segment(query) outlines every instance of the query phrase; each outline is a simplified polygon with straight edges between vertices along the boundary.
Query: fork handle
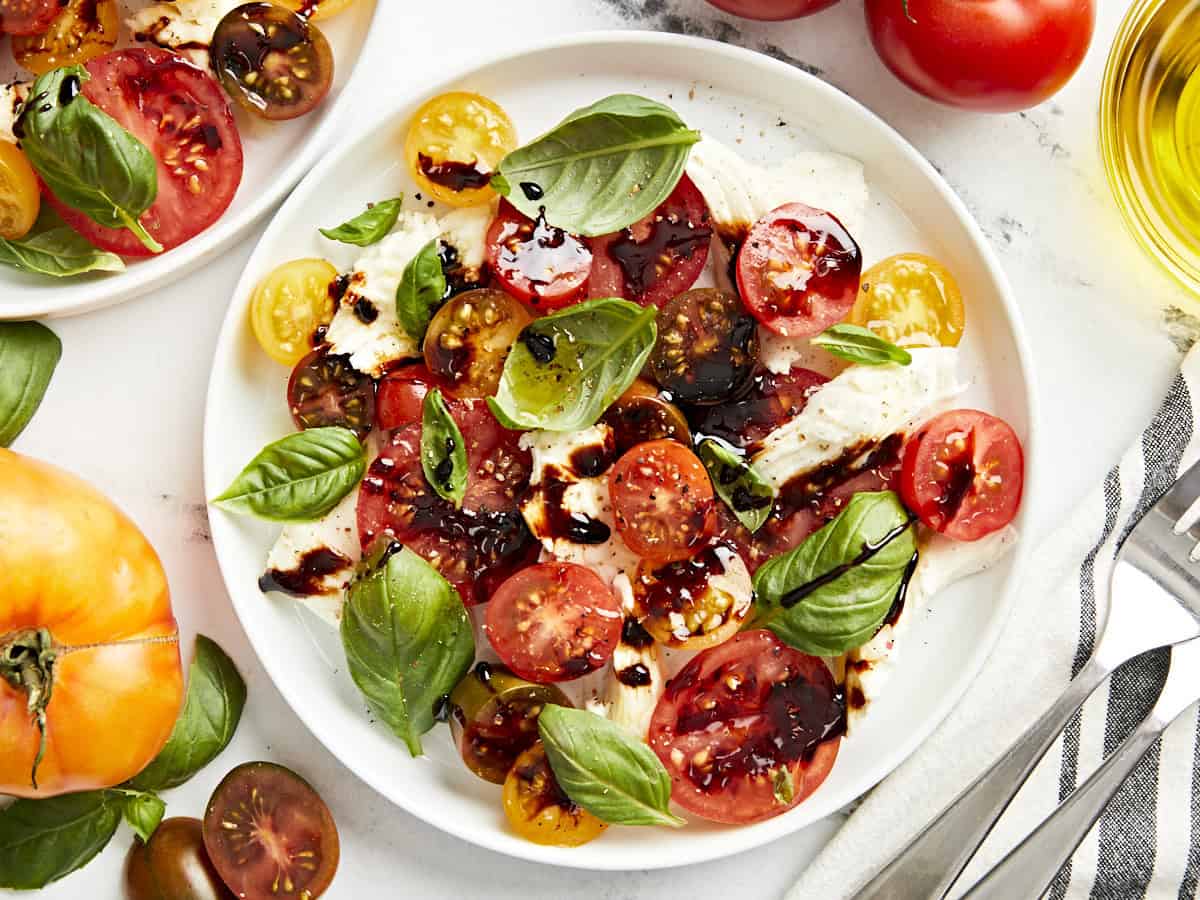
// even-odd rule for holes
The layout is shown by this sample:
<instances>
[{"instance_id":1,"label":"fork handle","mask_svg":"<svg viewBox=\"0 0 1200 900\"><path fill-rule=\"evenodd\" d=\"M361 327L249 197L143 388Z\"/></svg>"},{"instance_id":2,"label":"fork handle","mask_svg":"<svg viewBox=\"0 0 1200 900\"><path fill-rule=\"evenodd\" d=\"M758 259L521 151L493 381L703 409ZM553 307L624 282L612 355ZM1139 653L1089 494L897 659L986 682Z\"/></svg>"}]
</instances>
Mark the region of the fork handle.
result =
<instances>
[{"instance_id":1,"label":"fork handle","mask_svg":"<svg viewBox=\"0 0 1200 900\"><path fill-rule=\"evenodd\" d=\"M965 867L1025 781L1073 715L1112 669L1094 656L1081 670L1062 695L994 764L977 778L856 895L857 900L941 900Z\"/></svg>"},{"instance_id":2,"label":"fork handle","mask_svg":"<svg viewBox=\"0 0 1200 900\"><path fill-rule=\"evenodd\" d=\"M1015 897L1040 897L1101 815L1107 805L1145 754L1160 737L1166 724L1151 717L1142 722L1139 726L1083 785L1074 791L1060 807L965 894L964 900L1008 900Z\"/></svg>"}]
</instances>

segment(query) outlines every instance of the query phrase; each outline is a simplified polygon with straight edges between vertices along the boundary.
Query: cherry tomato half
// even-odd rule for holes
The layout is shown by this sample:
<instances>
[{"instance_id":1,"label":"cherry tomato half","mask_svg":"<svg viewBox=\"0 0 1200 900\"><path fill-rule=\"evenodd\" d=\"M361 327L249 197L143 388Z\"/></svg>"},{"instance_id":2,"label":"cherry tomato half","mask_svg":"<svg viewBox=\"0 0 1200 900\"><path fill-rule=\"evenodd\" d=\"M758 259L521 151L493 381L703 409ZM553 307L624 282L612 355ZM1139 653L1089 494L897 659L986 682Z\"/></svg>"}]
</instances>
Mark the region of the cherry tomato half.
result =
<instances>
[{"instance_id":1,"label":"cherry tomato half","mask_svg":"<svg viewBox=\"0 0 1200 900\"><path fill-rule=\"evenodd\" d=\"M208 803L203 824L204 843L210 859L226 885L242 900L316 900L326 891L336 871L341 853L338 834L331 812L318 794L306 781L285 767L266 762L249 762L234 768L219 784Z\"/></svg>"},{"instance_id":2,"label":"cherry tomato half","mask_svg":"<svg viewBox=\"0 0 1200 900\"><path fill-rule=\"evenodd\" d=\"M390 431L422 420L424 398L433 387L441 387L446 394L445 386L421 363L412 363L390 371L379 381L376 398L376 423L381 430Z\"/></svg>"},{"instance_id":3,"label":"cherry tomato half","mask_svg":"<svg viewBox=\"0 0 1200 900\"><path fill-rule=\"evenodd\" d=\"M258 342L266 354L283 365L294 366L313 350L313 337L317 330L331 321L335 308L330 286L338 274L332 264L324 260L311 258L290 261L275 268L255 288L251 298L251 325Z\"/></svg>"},{"instance_id":4,"label":"cherry tomato half","mask_svg":"<svg viewBox=\"0 0 1200 900\"><path fill-rule=\"evenodd\" d=\"M664 390L680 402L698 405L709 405L725 402L742 393L749 384L755 372L758 356L757 326L753 318L744 312L741 302L733 294L710 288L702 288L681 293L662 306L657 317L658 333L656 344L649 360L649 371Z\"/></svg>"},{"instance_id":5,"label":"cherry tomato half","mask_svg":"<svg viewBox=\"0 0 1200 900\"><path fill-rule=\"evenodd\" d=\"M1094 29L1095 7L1093 0L867 0L865 10L872 43L886 66L909 87L934 100L954 106L989 112L1010 112L1036 105L1057 92L1073 75L1085 57Z\"/></svg>"},{"instance_id":6,"label":"cherry tomato half","mask_svg":"<svg viewBox=\"0 0 1200 900\"><path fill-rule=\"evenodd\" d=\"M362 441L374 426L375 406L375 384L371 378L351 367L348 356L329 353L329 347L320 347L303 357L293 370L287 387L287 398L292 417L298 428L303 429L333 426L345 427L354 431Z\"/></svg>"},{"instance_id":7,"label":"cherry tomato half","mask_svg":"<svg viewBox=\"0 0 1200 900\"><path fill-rule=\"evenodd\" d=\"M504 366L512 346L523 329L531 320L529 313L521 304L504 292L485 288L462 293L447 301L434 316L424 337L423 354L430 372L447 384L454 394L461 397L490 397L496 393Z\"/></svg>"},{"instance_id":8,"label":"cherry tomato half","mask_svg":"<svg viewBox=\"0 0 1200 900\"><path fill-rule=\"evenodd\" d=\"M60 5L59 0L0 0L0 34L21 35L39 34L45 31L58 13Z\"/></svg>"},{"instance_id":9,"label":"cherry tomato half","mask_svg":"<svg viewBox=\"0 0 1200 900\"><path fill-rule=\"evenodd\" d=\"M653 714L648 742L672 776L672 799L685 809L704 818L727 824L747 824L777 816L799 804L823 782L836 760L845 711L828 668L821 660L788 647L767 630L744 631L725 643L699 653L667 684Z\"/></svg>"},{"instance_id":10,"label":"cherry tomato half","mask_svg":"<svg viewBox=\"0 0 1200 900\"><path fill-rule=\"evenodd\" d=\"M907 338L930 339L944 346L957 346L961 340L965 324L965 311L962 296L954 277L944 265L929 257L914 252L889 257L872 266L862 277L858 298L848 318L849 322L868 328L887 340L897 344Z\"/></svg>"},{"instance_id":11,"label":"cherry tomato half","mask_svg":"<svg viewBox=\"0 0 1200 900\"><path fill-rule=\"evenodd\" d=\"M689 558L702 545L714 527L714 492L705 467L691 450L672 440L660 440L638 445L622 456L609 472L609 488L617 529L628 548L645 559L663 563Z\"/></svg>"},{"instance_id":12,"label":"cherry tomato half","mask_svg":"<svg viewBox=\"0 0 1200 900\"><path fill-rule=\"evenodd\" d=\"M797 202L779 207L759 220L751 229L738 255L736 270L738 289L744 302L757 320L774 332L787 337L809 337L818 334L845 317L852 307L859 287L862 260L858 245L833 214Z\"/></svg>"},{"instance_id":13,"label":"cherry tomato half","mask_svg":"<svg viewBox=\"0 0 1200 900\"><path fill-rule=\"evenodd\" d=\"M112 50L119 35L119 13L116 0L70 0L60 6L55 17L43 33L12 38L13 56L19 65L38 75L69 65L81 65Z\"/></svg>"},{"instance_id":14,"label":"cherry tomato half","mask_svg":"<svg viewBox=\"0 0 1200 900\"><path fill-rule=\"evenodd\" d=\"M487 261L496 278L505 289L520 300L542 311L556 310L581 298L584 294L593 260L591 251L581 239L559 228L549 225L542 216L532 221L506 201L501 201L498 214L487 234Z\"/></svg>"},{"instance_id":15,"label":"cherry tomato half","mask_svg":"<svg viewBox=\"0 0 1200 900\"><path fill-rule=\"evenodd\" d=\"M607 827L605 823L570 800L558 784L547 759L543 745L538 741L518 758L504 783L503 808L509 824L520 837L536 844L575 847L597 838Z\"/></svg>"},{"instance_id":16,"label":"cherry tomato half","mask_svg":"<svg viewBox=\"0 0 1200 900\"><path fill-rule=\"evenodd\" d=\"M234 900L234 895L225 885L212 863L204 846L202 821L194 818L178 817L163 819L147 844L136 840L127 855L125 869L125 893L128 900Z\"/></svg>"},{"instance_id":17,"label":"cherry tomato half","mask_svg":"<svg viewBox=\"0 0 1200 900\"><path fill-rule=\"evenodd\" d=\"M436 200L458 207L474 206L489 202L496 196L490 185L491 177L507 154L517 147L517 132L511 120L500 106L482 95L461 91L452 91L429 99L413 116L404 146L404 157L417 184L424 193Z\"/></svg>"},{"instance_id":18,"label":"cherry tomato half","mask_svg":"<svg viewBox=\"0 0 1200 900\"><path fill-rule=\"evenodd\" d=\"M662 396L653 384L638 378L604 414L601 420L613 430L616 454L624 454L639 444L652 441L669 439L690 447L692 440L687 420L679 408Z\"/></svg>"},{"instance_id":19,"label":"cherry tomato half","mask_svg":"<svg viewBox=\"0 0 1200 900\"><path fill-rule=\"evenodd\" d=\"M1006 526L1016 517L1022 497L1024 472L1023 452L1019 438L1005 421L989 414L973 410L955 410L940 415L920 428L905 448L900 485L902 497L911 510L929 527L959 541L975 541Z\"/></svg>"},{"instance_id":20,"label":"cherry tomato half","mask_svg":"<svg viewBox=\"0 0 1200 900\"><path fill-rule=\"evenodd\" d=\"M25 236L36 222L40 209L40 190L38 178L28 159L16 144L0 140L0 237L11 241Z\"/></svg>"},{"instance_id":21,"label":"cherry tomato half","mask_svg":"<svg viewBox=\"0 0 1200 900\"><path fill-rule=\"evenodd\" d=\"M735 15L756 20L775 21L793 19L812 14L834 4L838 0L707 0L713 6Z\"/></svg>"},{"instance_id":22,"label":"cherry tomato half","mask_svg":"<svg viewBox=\"0 0 1200 900\"><path fill-rule=\"evenodd\" d=\"M690 650L700 650L723 643L736 633L749 612L752 601L751 576L744 562L730 546L719 542L705 547L692 558L673 562L661 567L642 561L633 580L636 613L642 627L660 643L675 648Z\"/></svg>"},{"instance_id":23,"label":"cherry tomato half","mask_svg":"<svg viewBox=\"0 0 1200 900\"><path fill-rule=\"evenodd\" d=\"M577 564L553 562L532 566L512 576L499 587L488 604L485 631L494 649L514 673L537 683L559 682L574 679L600 668L610 658L620 639L623 617L619 599L603 580L591 570Z\"/></svg>"}]
</instances>

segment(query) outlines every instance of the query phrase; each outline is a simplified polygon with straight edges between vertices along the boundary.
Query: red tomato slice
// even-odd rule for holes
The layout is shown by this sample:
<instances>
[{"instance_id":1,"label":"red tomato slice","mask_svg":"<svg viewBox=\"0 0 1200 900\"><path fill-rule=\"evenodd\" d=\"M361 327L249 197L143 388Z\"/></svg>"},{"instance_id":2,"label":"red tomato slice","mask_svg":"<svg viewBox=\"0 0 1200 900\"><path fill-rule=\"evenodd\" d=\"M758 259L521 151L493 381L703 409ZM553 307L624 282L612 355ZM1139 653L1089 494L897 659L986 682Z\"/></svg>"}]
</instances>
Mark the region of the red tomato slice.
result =
<instances>
[{"instance_id":1,"label":"red tomato slice","mask_svg":"<svg viewBox=\"0 0 1200 900\"><path fill-rule=\"evenodd\" d=\"M921 427L905 448L900 486L905 503L931 528L959 541L977 540L1008 525L1016 517L1022 497L1024 468L1023 451L1019 438L1008 423L989 414L973 410L955 410L943 414Z\"/></svg>"},{"instance_id":2,"label":"red tomato slice","mask_svg":"<svg viewBox=\"0 0 1200 900\"><path fill-rule=\"evenodd\" d=\"M766 327L782 336L799 337L814 336L844 318L853 306L858 292L862 261L858 246L840 222L830 213L799 203L791 203L772 211L752 227L738 255L736 270L738 289L749 310Z\"/></svg>"},{"instance_id":3,"label":"red tomato slice","mask_svg":"<svg viewBox=\"0 0 1200 900\"><path fill-rule=\"evenodd\" d=\"M834 765L845 723L845 710L828 667L819 659L788 647L767 630L744 631L722 645L701 652L668 682L652 717L648 741L672 777L672 799L686 810L711 821L744 825L777 816L799 804L819 787Z\"/></svg>"},{"instance_id":4,"label":"red tomato slice","mask_svg":"<svg viewBox=\"0 0 1200 900\"><path fill-rule=\"evenodd\" d=\"M517 499L528 484L531 461L528 453L518 448L519 434L500 427L483 401L452 401L446 404L466 439L469 470L467 487L462 510L440 497L426 481L420 461L421 424L415 421L396 430L368 470L358 496L357 523L364 552L382 535L389 535L435 566L458 590L466 605L484 602L505 578L534 560L539 550L517 507Z\"/></svg>"},{"instance_id":5,"label":"red tomato slice","mask_svg":"<svg viewBox=\"0 0 1200 900\"><path fill-rule=\"evenodd\" d=\"M593 255L589 292L591 298L620 297L647 306L659 307L693 286L705 268L713 235L708 207L702 195L688 176L684 175L670 196L650 215L621 232L593 239L590 243Z\"/></svg>"},{"instance_id":6,"label":"red tomato slice","mask_svg":"<svg viewBox=\"0 0 1200 900\"><path fill-rule=\"evenodd\" d=\"M542 216L533 221L506 201L501 201L498 213L488 232L486 252L489 266L503 288L518 299L541 311L552 311L566 306L583 297L592 263L592 253L581 239L559 228L549 225Z\"/></svg>"},{"instance_id":7,"label":"red tomato slice","mask_svg":"<svg viewBox=\"0 0 1200 900\"><path fill-rule=\"evenodd\" d=\"M623 618L619 599L596 573L580 565L556 562L536 565L519 572L505 581L493 595L487 609L485 630L492 645L505 664L517 675L533 682L544 683L571 680L597 670L607 662L620 640Z\"/></svg>"},{"instance_id":8,"label":"red tomato slice","mask_svg":"<svg viewBox=\"0 0 1200 900\"><path fill-rule=\"evenodd\" d=\"M64 3L59 0L0 0L0 34L21 35L39 35L47 31Z\"/></svg>"},{"instance_id":9,"label":"red tomato slice","mask_svg":"<svg viewBox=\"0 0 1200 900\"><path fill-rule=\"evenodd\" d=\"M658 440L637 445L621 457L609 472L609 488L617 529L629 549L646 559L664 563L691 557L711 533L715 522L715 500L712 485L704 466L690 449L673 440Z\"/></svg>"},{"instance_id":10,"label":"red tomato slice","mask_svg":"<svg viewBox=\"0 0 1200 900\"><path fill-rule=\"evenodd\" d=\"M718 437L738 447L746 447L761 441L774 430L800 413L813 393L830 379L814 371L796 366L787 373L779 374L763 372L756 376L751 391L741 399L705 409L696 427L698 434Z\"/></svg>"},{"instance_id":11,"label":"red tomato slice","mask_svg":"<svg viewBox=\"0 0 1200 900\"><path fill-rule=\"evenodd\" d=\"M388 373L378 383L376 402L376 424L382 430L389 431L414 422L420 422L423 414L423 402L428 391L434 387L442 387L445 394L445 388L423 363L414 363L403 366Z\"/></svg>"},{"instance_id":12,"label":"red tomato slice","mask_svg":"<svg viewBox=\"0 0 1200 900\"><path fill-rule=\"evenodd\" d=\"M86 63L91 78L83 85L83 94L148 147L158 162L158 193L155 202L139 221L169 251L212 225L228 208L242 179L243 155L238 129L222 88L208 73L175 54L156 48L136 48L112 52ZM149 256L150 252L129 230L109 228L66 206L51 195L47 198L69 225L100 249L131 257Z\"/></svg>"}]
</instances>

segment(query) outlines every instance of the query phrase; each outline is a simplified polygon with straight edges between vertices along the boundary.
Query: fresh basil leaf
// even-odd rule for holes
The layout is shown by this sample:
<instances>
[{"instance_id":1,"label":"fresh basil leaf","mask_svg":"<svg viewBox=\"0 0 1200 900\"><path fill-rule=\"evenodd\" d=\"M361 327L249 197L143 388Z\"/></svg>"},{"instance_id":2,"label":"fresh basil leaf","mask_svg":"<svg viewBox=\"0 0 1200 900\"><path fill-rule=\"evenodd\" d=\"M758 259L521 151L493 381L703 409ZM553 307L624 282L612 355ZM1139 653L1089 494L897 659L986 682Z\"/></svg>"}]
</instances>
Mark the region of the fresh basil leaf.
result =
<instances>
[{"instance_id":1,"label":"fresh basil leaf","mask_svg":"<svg viewBox=\"0 0 1200 900\"><path fill-rule=\"evenodd\" d=\"M143 793L132 793L126 796L122 808L123 817L143 842L148 842L160 823L165 813L166 805L156 794L149 792Z\"/></svg>"},{"instance_id":2,"label":"fresh basil leaf","mask_svg":"<svg viewBox=\"0 0 1200 900\"><path fill-rule=\"evenodd\" d=\"M31 231L23 238L12 240L0 238L0 263L29 273L59 277L67 277L94 271L113 272L121 271L126 267L119 256L97 249L79 234L65 225L49 205L43 207L38 219Z\"/></svg>"},{"instance_id":3,"label":"fresh basil leaf","mask_svg":"<svg viewBox=\"0 0 1200 900\"><path fill-rule=\"evenodd\" d=\"M0 322L0 447L9 447L27 425L40 405L61 356L61 341L48 327L36 322Z\"/></svg>"},{"instance_id":4,"label":"fresh basil leaf","mask_svg":"<svg viewBox=\"0 0 1200 900\"><path fill-rule=\"evenodd\" d=\"M331 240L362 247L369 246L379 241L387 235L395 225L401 212L402 196L370 205L363 213L332 229L318 229L322 235Z\"/></svg>"},{"instance_id":5,"label":"fresh basil leaf","mask_svg":"<svg viewBox=\"0 0 1200 900\"><path fill-rule=\"evenodd\" d=\"M861 645L878 630L891 608L917 550L911 516L894 492L863 493L855 494L840 514L794 549L767 561L754 575L755 609L744 629L768 628L787 644L811 655L834 656Z\"/></svg>"},{"instance_id":6,"label":"fresh basil leaf","mask_svg":"<svg viewBox=\"0 0 1200 900\"><path fill-rule=\"evenodd\" d=\"M656 310L616 298L588 300L534 321L524 329L507 358L495 398L488 403L502 424L512 429L572 431L592 426L638 376L654 346L656 335Z\"/></svg>"},{"instance_id":7,"label":"fresh basil leaf","mask_svg":"<svg viewBox=\"0 0 1200 900\"><path fill-rule=\"evenodd\" d=\"M67 794L45 799L20 799L0 811L0 887L25 890L38 889L86 865L108 844L120 823L122 812L121 794L110 791L93 791L83 793Z\"/></svg>"},{"instance_id":8,"label":"fresh basil leaf","mask_svg":"<svg viewBox=\"0 0 1200 900\"><path fill-rule=\"evenodd\" d=\"M455 588L425 561L410 550L395 544L377 552L365 566L363 574L350 586L341 624L341 635L351 676L371 708L405 744L414 757L423 754L420 737L434 726L436 705L452 690L474 661L475 645L471 621Z\"/></svg>"},{"instance_id":9,"label":"fresh basil leaf","mask_svg":"<svg viewBox=\"0 0 1200 900\"><path fill-rule=\"evenodd\" d=\"M771 485L740 452L716 438L708 437L701 441L695 451L706 467L716 493L727 505L744 527L752 533L757 531L771 516L775 493Z\"/></svg>"},{"instance_id":10,"label":"fresh basil leaf","mask_svg":"<svg viewBox=\"0 0 1200 900\"><path fill-rule=\"evenodd\" d=\"M648 215L668 197L682 176L691 148L702 137L698 131L689 130L677 114L667 106L636 95L616 94L574 112L548 133L509 154L500 165L492 186L531 219L544 208L547 221L558 227L589 237L609 234L629 226ZM513 185L535 185L538 190L512 189Z\"/></svg>"},{"instance_id":11,"label":"fresh basil leaf","mask_svg":"<svg viewBox=\"0 0 1200 900\"><path fill-rule=\"evenodd\" d=\"M19 119L23 149L45 184L61 202L108 228L128 228L152 253L162 252L163 248L138 220L153 204L158 192L156 159L146 146L78 91L90 76L82 66L74 65L53 70L37 78Z\"/></svg>"},{"instance_id":12,"label":"fresh basil leaf","mask_svg":"<svg viewBox=\"0 0 1200 900\"><path fill-rule=\"evenodd\" d=\"M424 400L420 449L422 467L427 481L441 497L453 503L457 508L461 508L467 485L468 461L463 435L447 408L440 389L436 388L428 392Z\"/></svg>"},{"instance_id":13,"label":"fresh basil leaf","mask_svg":"<svg viewBox=\"0 0 1200 900\"><path fill-rule=\"evenodd\" d=\"M406 266L397 289L396 301L397 315L402 328L416 343L422 341L434 312L439 308L445 299L447 291L447 283L440 255L440 239L434 239L424 246L421 250Z\"/></svg>"},{"instance_id":14,"label":"fresh basil leaf","mask_svg":"<svg viewBox=\"0 0 1200 900\"><path fill-rule=\"evenodd\" d=\"M219 755L229 743L238 726L246 698L246 686L234 663L219 645L204 635L197 635L194 658L191 665L185 703L165 746L144 770L128 782L127 786L137 791L161 791L176 787L186 782Z\"/></svg>"},{"instance_id":15,"label":"fresh basil leaf","mask_svg":"<svg viewBox=\"0 0 1200 900\"><path fill-rule=\"evenodd\" d=\"M330 511L360 483L366 467L365 451L354 432L344 427L325 427L304 430L268 445L247 465L225 492L213 500L213 504L228 511L280 522L316 521Z\"/></svg>"},{"instance_id":16,"label":"fresh basil leaf","mask_svg":"<svg viewBox=\"0 0 1200 900\"><path fill-rule=\"evenodd\" d=\"M687 823L669 811L671 784L670 777L663 764L647 745L616 724L591 712L549 704L544 707L538 718L538 729L552 770L559 785L571 800L600 819L611 824L679 827Z\"/></svg>"},{"instance_id":17,"label":"fresh basil leaf","mask_svg":"<svg viewBox=\"0 0 1200 900\"><path fill-rule=\"evenodd\" d=\"M845 323L832 326L821 334L811 339L811 343L822 348L840 358L863 365L882 365L892 363L908 365L913 361L910 353L863 327Z\"/></svg>"}]
</instances>

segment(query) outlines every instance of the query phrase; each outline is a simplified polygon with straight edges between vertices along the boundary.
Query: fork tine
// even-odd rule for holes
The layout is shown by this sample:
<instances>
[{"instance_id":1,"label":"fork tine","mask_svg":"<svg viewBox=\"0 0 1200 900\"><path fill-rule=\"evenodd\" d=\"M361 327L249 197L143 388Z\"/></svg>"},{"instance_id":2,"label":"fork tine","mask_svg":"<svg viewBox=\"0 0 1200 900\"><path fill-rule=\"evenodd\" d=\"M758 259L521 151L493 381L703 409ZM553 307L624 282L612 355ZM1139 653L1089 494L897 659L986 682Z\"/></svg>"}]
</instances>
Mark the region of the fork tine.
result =
<instances>
[{"instance_id":1,"label":"fork tine","mask_svg":"<svg viewBox=\"0 0 1200 900\"><path fill-rule=\"evenodd\" d=\"M1169 491L1156 505L1175 522L1173 529L1176 534L1182 534L1190 530L1200 519L1200 460L1179 477Z\"/></svg>"}]
</instances>

